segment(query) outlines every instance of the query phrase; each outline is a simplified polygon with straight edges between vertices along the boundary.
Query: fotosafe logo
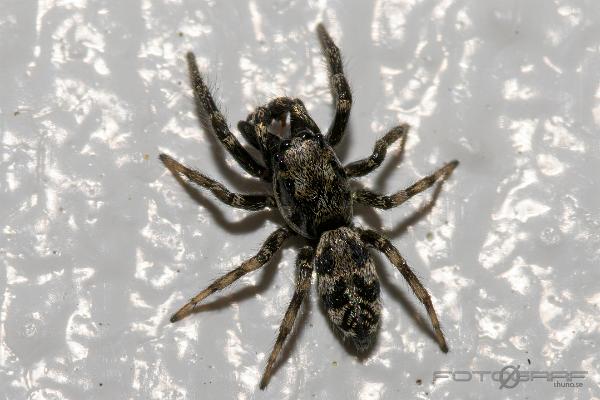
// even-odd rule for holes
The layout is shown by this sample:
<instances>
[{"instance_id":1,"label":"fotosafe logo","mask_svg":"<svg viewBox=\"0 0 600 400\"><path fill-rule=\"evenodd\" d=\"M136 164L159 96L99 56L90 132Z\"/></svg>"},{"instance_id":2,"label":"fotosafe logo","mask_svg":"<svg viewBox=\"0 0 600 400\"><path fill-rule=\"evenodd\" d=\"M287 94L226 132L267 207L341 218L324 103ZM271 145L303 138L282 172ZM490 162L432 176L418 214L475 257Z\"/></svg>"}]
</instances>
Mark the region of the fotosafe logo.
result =
<instances>
[{"instance_id":1,"label":"fotosafe logo","mask_svg":"<svg viewBox=\"0 0 600 400\"><path fill-rule=\"evenodd\" d=\"M516 387L522 382L544 381L552 383L554 387L571 387L576 388L583 387L583 380L587 375L588 371L569 371L565 370L557 371L545 371L541 370L537 371L532 371L520 370L520 366L507 365L500 370L495 371L489 370L469 370L433 371L433 383L441 379L449 379L455 382L470 382L476 379L483 383L486 380L490 380L499 384L498 389L511 389Z\"/></svg>"}]
</instances>

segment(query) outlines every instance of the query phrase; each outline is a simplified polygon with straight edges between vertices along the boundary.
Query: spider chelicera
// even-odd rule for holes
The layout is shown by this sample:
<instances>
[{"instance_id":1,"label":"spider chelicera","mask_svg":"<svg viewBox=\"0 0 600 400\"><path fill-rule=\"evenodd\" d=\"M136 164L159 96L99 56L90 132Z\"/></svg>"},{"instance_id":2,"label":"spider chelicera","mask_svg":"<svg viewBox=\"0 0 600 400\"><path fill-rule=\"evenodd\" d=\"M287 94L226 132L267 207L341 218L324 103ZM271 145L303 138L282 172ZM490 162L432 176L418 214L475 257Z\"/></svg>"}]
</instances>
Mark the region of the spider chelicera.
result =
<instances>
[{"instance_id":1,"label":"spider chelicera","mask_svg":"<svg viewBox=\"0 0 600 400\"><path fill-rule=\"evenodd\" d=\"M257 254L210 284L174 314L170 319L173 323L186 316L202 301L212 294L227 287L246 274L265 265L288 237L298 235L305 237L307 245L300 250L296 262L296 287L280 326L276 341L268 359L259 387L264 390L270 379L274 365L291 330L301 305L310 287L312 272L316 271L318 293L328 317L337 330L354 344L357 350L364 351L370 347L379 325L381 312L380 285L369 247L381 251L400 272L429 314L436 339L443 352L447 352L448 348L429 294L392 243L379 233L352 225L353 206L357 204L385 209L396 207L439 181L443 181L458 165L458 161L453 161L405 189L390 195L383 195L365 189L351 190L350 179L366 175L380 166L390 145L406 135L409 127L406 123L395 127L376 142L372 154L367 158L342 166L333 149L342 139L349 117L352 100L351 91L344 75L340 52L323 25L317 25L318 37L328 65L330 83L335 99L335 116L327 132L323 135L299 99L280 97L258 108L238 124L238 128L248 143L260 153L263 163L257 161L240 143L229 129L225 119L218 109L199 71L193 53L187 53L191 81L199 115L233 157L249 174L272 184L272 194L234 194L220 183L179 163L164 153L159 158L175 174L185 176L191 181L208 190L227 205L248 210L275 209L282 215L286 225L279 228L268 237ZM289 137L282 137L270 131L272 123L278 120L285 124L289 117Z\"/></svg>"}]
</instances>

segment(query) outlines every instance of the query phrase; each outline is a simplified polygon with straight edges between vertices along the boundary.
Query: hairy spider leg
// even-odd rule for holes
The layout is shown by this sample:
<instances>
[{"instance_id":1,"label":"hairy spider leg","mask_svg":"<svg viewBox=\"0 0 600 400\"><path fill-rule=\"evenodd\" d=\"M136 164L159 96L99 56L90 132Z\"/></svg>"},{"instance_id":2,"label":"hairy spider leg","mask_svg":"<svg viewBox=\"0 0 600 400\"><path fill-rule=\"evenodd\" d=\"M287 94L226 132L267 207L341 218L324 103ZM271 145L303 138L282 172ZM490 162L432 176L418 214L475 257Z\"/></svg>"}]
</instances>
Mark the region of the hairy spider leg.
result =
<instances>
[{"instance_id":1,"label":"hairy spider leg","mask_svg":"<svg viewBox=\"0 0 600 400\"><path fill-rule=\"evenodd\" d=\"M187 56L190 78L195 100L197 112L205 126L210 126L218 139L227 150L244 170L255 177L264 178L268 175L267 169L256 161L239 142L229 129L226 120L219 110L202 78L198 68L194 54L188 51Z\"/></svg>"},{"instance_id":2,"label":"hairy spider leg","mask_svg":"<svg viewBox=\"0 0 600 400\"><path fill-rule=\"evenodd\" d=\"M392 244L389 240L380 234L372 230L363 230L357 228L362 240L366 243L371 245L378 250L385 254L389 260L399 271L410 286L416 296L425 307L429 315L434 331L435 336L442 351L448 353L448 348L435 310L431 301L430 295L427 291L396 248Z\"/></svg>"},{"instance_id":3,"label":"hairy spider leg","mask_svg":"<svg viewBox=\"0 0 600 400\"><path fill-rule=\"evenodd\" d=\"M344 75L343 66L340 50L335 44L322 23L317 25L317 32L324 56L327 60L330 86L335 100L335 106L336 110L334 118L328 130L326 137L331 146L335 146L343 137L350 114L352 103L352 96L350 87Z\"/></svg>"},{"instance_id":4,"label":"hairy spider leg","mask_svg":"<svg viewBox=\"0 0 600 400\"><path fill-rule=\"evenodd\" d=\"M299 98L279 97L269 102L266 106L270 113L272 119L278 119L285 122L286 113L290 113L290 129L292 137L296 135L303 130L308 129L314 133L320 133L320 129L308 113L303 102Z\"/></svg>"},{"instance_id":5,"label":"hairy spider leg","mask_svg":"<svg viewBox=\"0 0 600 400\"><path fill-rule=\"evenodd\" d=\"M258 269L267 263L281 246L285 240L292 235L292 232L286 228L279 228L270 235L265 241L256 255L245 261L238 267L213 281L208 287L200 292L174 314L170 319L171 322L175 322L185 317L193 310L195 306L207 297L216 292L225 288L246 274L250 272Z\"/></svg>"},{"instance_id":6,"label":"hairy spider leg","mask_svg":"<svg viewBox=\"0 0 600 400\"><path fill-rule=\"evenodd\" d=\"M222 184L208 177L197 171L187 167L178 162L168 155L163 153L158 157L172 173L185 176L191 181L210 191L220 200L227 205L238 208L255 211L263 209L266 207L275 207L276 205L273 196L264 194L240 194L231 192Z\"/></svg>"},{"instance_id":7,"label":"hairy spider leg","mask_svg":"<svg viewBox=\"0 0 600 400\"><path fill-rule=\"evenodd\" d=\"M294 293L281 323L276 341L268 359L260 384L260 389L265 389L268 384L271 377L276 360L282 349L286 339L292 329L301 305L310 287L313 268L312 261L314 254L314 249L308 246L300 250L296 263L296 285Z\"/></svg>"},{"instance_id":8,"label":"hairy spider leg","mask_svg":"<svg viewBox=\"0 0 600 400\"><path fill-rule=\"evenodd\" d=\"M430 175L418 181L406 189L402 190L391 195L383 195L364 189L358 190L353 193L353 201L362 204L378 208L389 209L397 206L403 203L415 195L427 189L440 179L446 179L454 169L458 166L459 162L455 160L448 163Z\"/></svg>"},{"instance_id":9,"label":"hairy spider leg","mask_svg":"<svg viewBox=\"0 0 600 400\"><path fill-rule=\"evenodd\" d=\"M245 123L241 121L238 126L242 126L245 132L251 135L249 125L255 128L254 135L249 141L259 142L263 140L268 131L269 126L273 120L279 120L284 123L288 112L290 116L290 128L292 136L296 136L298 132L308 129L314 133L320 133L320 129L308 113L303 102L299 98L279 97L272 100L264 106L258 107L253 113L249 114Z\"/></svg>"},{"instance_id":10,"label":"hairy spider leg","mask_svg":"<svg viewBox=\"0 0 600 400\"><path fill-rule=\"evenodd\" d=\"M381 138L376 141L372 154L368 157L351 163L344 167L347 177L359 177L367 174L378 168L385 159L388 147L402 137L402 145L406 139L406 135L410 127L408 124L403 124L393 128L389 131Z\"/></svg>"},{"instance_id":11,"label":"hairy spider leg","mask_svg":"<svg viewBox=\"0 0 600 400\"><path fill-rule=\"evenodd\" d=\"M263 105L255 109L255 111L248 115L246 122L239 121L238 126L253 141L257 143L257 149L260 151L266 166L268 178L270 181L272 179L271 156L274 149L278 147L278 145L281 140L279 137L269 132L269 127L273 118L269 109Z\"/></svg>"},{"instance_id":12,"label":"hairy spider leg","mask_svg":"<svg viewBox=\"0 0 600 400\"><path fill-rule=\"evenodd\" d=\"M258 108L247 116L246 121L238 121L238 128L249 143L257 149L262 151L266 148L262 143L267 140L268 129L273 119L280 119L283 125L285 122L286 113L291 109L292 99L285 97L280 97L273 100L266 105L257 107ZM264 154L262 158L269 159Z\"/></svg>"},{"instance_id":13,"label":"hairy spider leg","mask_svg":"<svg viewBox=\"0 0 600 400\"><path fill-rule=\"evenodd\" d=\"M246 121L239 121L237 126L242 135L249 144L258 150L260 150L260 146L256 132L254 126L250 123Z\"/></svg>"}]
</instances>

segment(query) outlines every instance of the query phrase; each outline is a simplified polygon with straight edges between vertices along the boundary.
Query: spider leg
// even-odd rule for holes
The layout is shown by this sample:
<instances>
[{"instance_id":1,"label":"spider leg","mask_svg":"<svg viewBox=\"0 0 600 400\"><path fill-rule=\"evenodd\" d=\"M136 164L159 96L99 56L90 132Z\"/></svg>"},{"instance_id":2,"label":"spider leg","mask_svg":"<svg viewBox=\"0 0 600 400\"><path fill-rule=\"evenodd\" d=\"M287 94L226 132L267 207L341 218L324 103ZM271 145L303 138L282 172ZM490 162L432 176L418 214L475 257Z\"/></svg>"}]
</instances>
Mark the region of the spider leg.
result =
<instances>
[{"instance_id":1,"label":"spider leg","mask_svg":"<svg viewBox=\"0 0 600 400\"><path fill-rule=\"evenodd\" d=\"M353 193L353 200L358 203L384 209L389 209L398 206L417 194L432 186L437 181L441 179L446 179L459 163L456 159L436 171L432 174L418 181L406 189L402 190L391 195L383 195L364 189L358 190Z\"/></svg>"},{"instance_id":2,"label":"spider leg","mask_svg":"<svg viewBox=\"0 0 600 400\"><path fill-rule=\"evenodd\" d=\"M387 238L372 230L367 230L357 229L363 241L384 253L391 263L397 268L408 283L416 296L425 307L429 315L434 331L435 336L438 342L440 347L443 352L448 352L448 348L435 310L428 292L408 265L397 249L392 244Z\"/></svg>"},{"instance_id":3,"label":"spider leg","mask_svg":"<svg viewBox=\"0 0 600 400\"><path fill-rule=\"evenodd\" d=\"M312 272L312 261L314 253L313 249L307 246L301 249L296 262L297 281L295 290L291 300L281 323L276 341L268 359L260 384L260 389L265 389L269 382L272 372L274 366L278 356L281 351L286 339L293 327L297 315L303 300L310 287Z\"/></svg>"},{"instance_id":4,"label":"spider leg","mask_svg":"<svg viewBox=\"0 0 600 400\"><path fill-rule=\"evenodd\" d=\"M293 137L301 130L308 129L315 133L320 133L320 129L308 113L303 102L299 98L279 97L272 100L264 106L258 107L256 111L252 113L248 116L247 121L253 124L259 137L265 134L272 120L279 119L285 122L286 113L290 113L290 128Z\"/></svg>"},{"instance_id":5,"label":"spider leg","mask_svg":"<svg viewBox=\"0 0 600 400\"><path fill-rule=\"evenodd\" d=\"M292 107L290 111L290 126L292 138L300 132L306 129L308 129L314 133L319 133L321 132L319 128L309 114L305 107L303 102L299 99L294 99Z\"/></svg>"},{"instance_id":6,"label":"spider leg","mask_svg":"<svg viewBox=\"0 0 600 400\"><path fill-rule=\"evenodd\" d=\"M257 211L269 207L274 207L276 203L272 196L264 194L239 194L230 192L224 185L204 175L197 171L187 167L178 162L166 154L160 154L159 158L172 173L182 175L200 186L209 190L220 200L227 205L238 208Z\"/></svg>"},{"instance_id":7,"label":"spider leg","mask_svg":"<svg viewBox=\"0 0 600 400\"><path fill-rule=\"evenodd\" d=\"M246 274L250 272L258 269L267 263L273 255L281 246L286 238L291 237L291 232L286 228L279 228L268 237L256 255L245 261L238 267L213 281L208 287L200 292L195 296L186 304L182 307L170 318L170 322L175 322L187 316L194 308L200 302L210 295L225 288Z\"/></svg>"},{"instance_id":8,"label":"spider leg","mask_svg":"<svg viewBox=\"0 0 600 400\"><path fill-rule=\"evenodd\" d=\"M260 147L257 135L254 126L250 123L246 121L239 121L237 126L239 131L241 132L243 136L246 140L250 144L256 149L260 149Z\"/></svg>"},{"instance_id":9,"label":"spider leg","mask_svg":"<svg viewBox=\"0 0 600 400\"><path fill-rule=\"evenodd\" d=\"M257 142L255 148L259 149L267 167L267 174L269 178L272 178L272 170L270 164L271 154L273 149L276 148L280 140L278 136L271 134L268 129L273 119L271 112L266 106L260 106L262 107L257 107L255 111L249 114L246 121L240 121L238 126L245 136L251 141Z\"/></svg>"},{"instance_id":10,"label":"spider leg","mask_svg":"<svg viewBox=\"0 0 600 400\"><path fill-rule=\"evenodd\" d=\"M320 129L308 113L303 102L297 98L279 97L269 102L266 106L269 109L272 119L281 119L285 117L285 114L289 112L290 116L290 128L292 136L296 136L297 133L303 130L308 129L315 133L320 133Z\"/></svg>"},{"instance_id":11,"label":"spider leg","mask_svg":"<svg viewBox=\"0 0 600 400\"><path fill-rule=\"evenodd\" d=\"M327 135L327 140L333 147L340 141L343 136L350 114L352 103L352 97L350 88L343 72L343 65L339 48L335 44L325 28L322 24L317 24L317 30L318 36L324 55L327 59L330 85L335 99L336 111L334 119L329 128Z\"/></svg>"},{"instance_id":12,"label":"spider leg","mask_svg":"<svg viewBox=\"0 0 600 400\"><path fill-rule=\"evenodd\" d=\"M400 138L404 140L410 127L408 124L403 124L393 128L384 136L376 141L372 154L367 158L353 162L345 166L344 169L348 177L357 177L366 175L379 167L386 157L387 148Z\"/></svg>"},{"instance_id":13,"label":"spider leg","mask_svg":"<svg viewBox=\"0 0 600 400\"><path fill-rule=\"evenodd\" d=\"M229 129L226 120L219 110L202 78L198 68L194 54L188 51L187 56L191 83L198 112L204 122L211 127L218 139L243 169L255 177L265 178L267 173L266 168L258 163L239 142Z\"/></svg>"}]
</instances>

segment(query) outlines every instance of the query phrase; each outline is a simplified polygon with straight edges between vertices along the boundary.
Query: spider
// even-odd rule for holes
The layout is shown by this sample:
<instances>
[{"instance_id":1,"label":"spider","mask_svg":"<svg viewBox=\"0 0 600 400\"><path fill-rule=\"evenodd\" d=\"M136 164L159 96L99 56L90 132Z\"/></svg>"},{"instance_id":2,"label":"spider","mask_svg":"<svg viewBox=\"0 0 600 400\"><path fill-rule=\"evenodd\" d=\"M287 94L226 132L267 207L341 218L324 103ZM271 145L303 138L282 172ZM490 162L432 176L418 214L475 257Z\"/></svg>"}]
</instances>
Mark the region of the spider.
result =
<instances>
[{"instance_id":1,"label":"spider","mask_svg":"<svg viewBox=\"0 0 600 400\"><path fill-rule=\"evenodd\" d=\"M300 249L296 262L296 283L293 295L280 325L276 341L268 359L259 387L264 390L270 380L274 365L291 330L302 303L310 288L312 273L316 272L318 293L328 317L337 332L351 341L360 353L370 348L379 326L381 312L380 285L369 247L384 253L392 264L397 268L427 311L433 327L435 337L442 351L447 352L448 348L429 294L398 251L387 238L372 230L359 228L352 223L354 204L386 209L396 207L439 181L445 180L458 164L456 159L405 189L390 195L379 194L367 189L351 190L350 179L363 176L378 168L385 158L388 147L407 134L410 125L402 124L392 129L376 142L372 154L367 158L342 166L333 149L343 137L349 117L352 101L351 91L344 74L340 52L323 25L317 27L318 38L328 65L329 80L335 101L335 117L324 135L309 115L302 101L295 98L279 97L256 109L237 125L245 140L261 154L262 163L252 156L231 132L224 117L218 109L200 73L193 53L186 54L198 115L243 169L251 175L272 184L272 194L240 194L231 192L222 184L193 169L186 167L166 154L160 154L160 159L175 176L184 176L192 182L208 190L226 205L248 210L276 209L286 222L268 237L256 255L244 261L241 265L215 280L176 312L169 321L176 322L192 312L197 305L211 295L227 287L246 274L264 266L288 238L297 234L306 239L306 245ZM271 131L271 125L278 120L284 126L289 117L289 133L284 137Z\"/></svg>"}]
</instances>

